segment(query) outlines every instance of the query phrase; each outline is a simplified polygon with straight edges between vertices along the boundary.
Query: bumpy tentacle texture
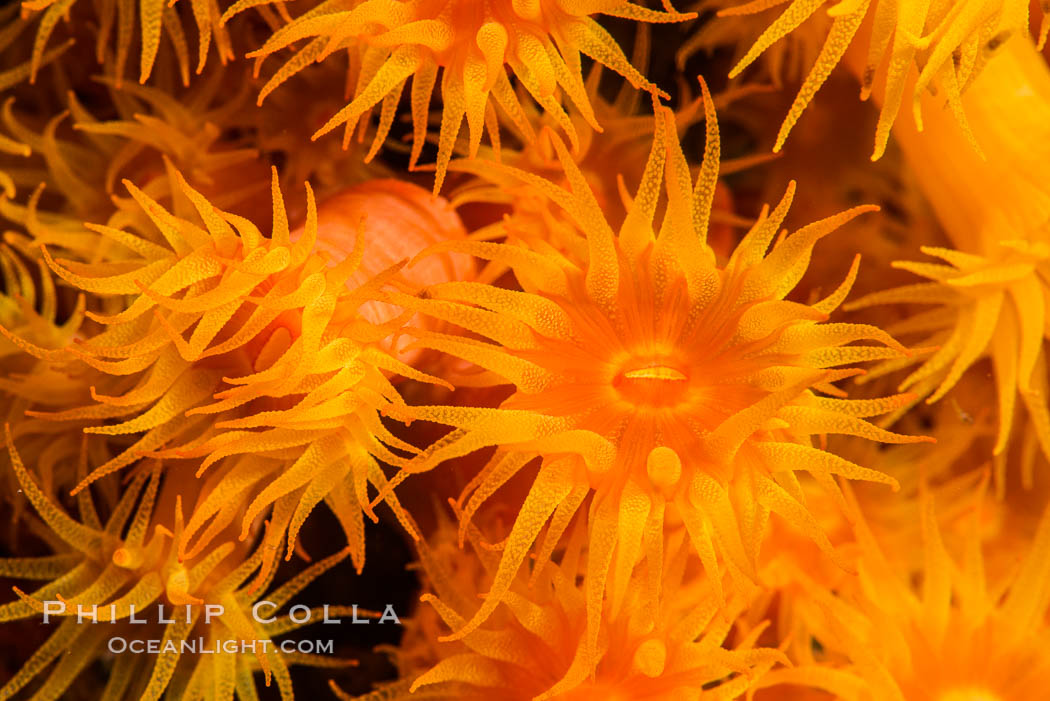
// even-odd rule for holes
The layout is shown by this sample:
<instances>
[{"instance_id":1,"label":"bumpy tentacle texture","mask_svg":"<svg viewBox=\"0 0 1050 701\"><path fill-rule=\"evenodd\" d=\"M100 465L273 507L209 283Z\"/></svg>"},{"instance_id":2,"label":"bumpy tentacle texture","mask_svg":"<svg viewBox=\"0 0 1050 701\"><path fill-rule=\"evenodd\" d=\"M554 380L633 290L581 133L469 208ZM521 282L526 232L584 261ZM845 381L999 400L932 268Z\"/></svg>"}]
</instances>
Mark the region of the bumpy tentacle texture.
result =
<instances>
[{"instance_id":1,"label":"bumpy tentacle texture","mask_svg":"<svg viewBox=\"0 0 1050 701\"><path fill-rule=\"evenodd\" d=\"M35 272L9 245L0 244L0 282L3 290L0 294L0 334L4 335L0 343L0 361L6 365L5 379L12 380L18 363L27 359L19 345L19 339L28 339L30 343L47 351L58 350L68 345L79 331L84 319L84 300L81 294L72 312L63 322L58 319L59 302L53 275L45 265L40 264ZM35 281L34 272L39 277Z\"/></svg>"},{"instance_id":2,"label":"bumpy tentacle texture","mask_svg":"<svg viewBox=\"0 0 1050 701\"><path fill-rule=\"evenodd\" d=\"M921 135L903 128L898 131L898 142L953 246L920 249L939 261L901 261L893 265L927 279L923 282L874 293L853 303L857 308L881 304L937 305L933 310L921 310L892 328L898 334L922 334L920 343L939 347L900 385L933 402L943 398L972 367L985 358L990 358L998 393L999 433L994 449L997 471L996 488L1003 492L1007 457L1019 396L1029 416L1029 438L1037 438L1044 456L1050 456L1050 418L1046 372L1047 306L1050 301L1050 246L1046 237L1050 220L1050 187L1046 169L1050 151L1046 137L1050 132L1050 67L1023 36L1011 39L968 92L965 99L974 134L988 152L984 159L965 147L965 137L954 124L941 124L938 129ZM1033 460L1022 462L1022 477L1026 486L1033 486ZM894 370L911 363L888 363L871 376Z\"/></svg>"},{"instance_id":3,"label":"bumpy tentacle texture","mask_svg":"<svg viewBox=\"0 0 1050 701\"><path fill-rule=\"evenodd\" d=\"M193 556L235 518L234 506L246 503L239 534L244 540L256 519L273 508L264 567L273 566L276 549L287 531L291 544L308 513L323 500L334 510L350 540L354 562L360 569L364 558L363 514L375 519L367 493L369 483L381 487L387 482L375 458L397 466L405 463L404 452L414 450L382 425L380 414L395 408L404 413L404 404L385 373L393 372L425 381L432 379L402 364L382 344L405 321L405 314L379 325L366 321L359 311L396 272L397 265L357 286L347 284L360 266L366 244L360 227L352 254L336 262L315 248L318 224L312 193L307 186L307 219L301 235L293 242L275 170L273 174L273 233L266 239L250 221L216 209L175 172L182 194L192 203L205 227L172 215L128 181L124 185L153 222L156 231L139 234L89 224L92 231L130 251L131 258L92 264L53 259L46 246L43 255L53 271L70 285L101 296L134 295L130 303L115 315L88 314L107 329L66 351L112 378L108 391L92 391L95 404L65 411L33 414L51 421L95 420L86 433L133 439L81 481L73 493L149 454L175 459L202 458L197 476L213 469L217 488L191 516L179 545L182 556ZM388 503L400 517L398 500L388 493ZM251 460L227 459L250 454Z\"/></svg>"},{"instance_id":4,"label":"bumpy tentacle texture","mask_svg":"<svg viewBox=\"0 0 1050 701\"><path fill-rule=\"evenodd\" d=\"M26 157L32 153L29 145L0 131L0 197L9 198L15 195L15 181L11 173L6 170L7 164L3 163L4 156ZM18 15L18 8L13 4L0 9L0 27L4 27L0 34L0 55L10 52L12 46L16 46L21 34L29 23ZM31 68L32 63L28 59L15 65L5 65L0 72L0 98L6 102L5 95L10 88L28 80L35 69ZM53 61L69 48L70 42L44 52L37 60L38 68Z\"/></svg>"},{"instance_id":5,"label":"bumpy tentacle texture","mask_svg":"<svg viewBox=\"0 0 1050 701\"><path fill-rule=\"evenodd\" d=\"M33 115L20 112L17 104L5 103L0 114L1 124L33 154L19 170L16 183L33 194L19 200L0 198L0 215L21 225L25 233L10 231L7 238L29 255L39 256L39 244L53 246L55 251L83 262L95 260L113 247L82 227L82 221L103 222L115 228L148 228L149 220L132 198L117 196L122 177L137 183L150 197L167 205L179 216L193 217L193 207L180 193L164 157L219 208L241 208L248 198L268 195L268 175L254 148L244 148L221 137L249 96L246 85L237 95L223 94L224 73L211 70L178 100L157 88L128 84L117 91L114 81L103 79L118 118L105 120L95 115L70 92L66 99L67 109L38 129L28 126L35 122ZM71 122L71 137L64 133Z\"/></svg>"},{"instance_id":6,"label":"bumpy tentacle texture","mask_svg":"<svg viewBox=\"0 0 1050 701\"><path fill-rule=\"evenodd\" d=\"M630 572L646 555L651 534L661 532L668 509L687 525L692 542L720 592L721 573L727 570L742 587L750 586L769 513L776 512L831 553L832 547L804 504L797 473L808 473L836 495L834 475L893 484L893 480L813 446L814 436L838 432L890 443L923 440L884 431L863 420L907 403L909 395L850 401L831 383L862 371L843 367L865 360L904 356L908 351L883 331L873 326L823 323L847 294L857 268L831 296L811 306L784 299L805 272L815 242L872 207L858 207L778 238L776 234L792 200L790 191L772 214L765 213L721 269L705 241L719 160L717 121L704 85L707 132L705 158L694 188L667 109L658 110L656 137L641 186L618 236L614 235L565 147L556 141L572 191L564 190L537 176L493 164L537 188L566 211L586 237L587 261L578 265L555 251L507 243L472 242L455 248L504 263L514 270L525 292L461 282L430 286L424 299L399 296L399 303L460 325L494 342L427 335L420 342L468 360L518 389L500 408L412 407L417 416L455 427L445 438L412 460L392 483L488 445L500 448L463 494L463 527L500 486L536 457L542 458L538 473L503 549L500 566L485 604L454 635L468 636L494 611L549 519L534 570L540 571L569 522L590 495L586 604L591 650L597 647L598 623L607 589L614 609L622 605ZM656 236L652 220L662 190L666 190L666 211Z\"/></svg>"},{"instance_id":7,"label":"bumpy tentacle texture","mask_svg":"<svg viewBox=\"0 0 1050 701\"><path fill-rule=\"evenodd\" d=\"M420 545L421 563L431 587L421 600L428 605L406 623L406 640L397 656L401 681L377 690L371 698L405 701L414 698L472 700L503 698L513 701L612 699L740 699L766 671L787 659L779 651L755 646L758 634L728 637L743 607L738 599L721 608L682 527L653 535L653 544L661 556L652 567L638 568L629 584L622 607L602 623L600 652L593 657L587 649L585 592L576 579L584 560L584 523L578 520L559 563L546 562L531 582L519 576L495 613L483 626L456 642L442 644L437 637L443 627L460 628L478 608L477 598L497 575L499 556L486 546L477 528L470 527L471 550L458 549L452 523Z\"/></svg>"},{"instance_id":8,"label":"bumpy tentacle texture","mask_svg":"<svg viewBox=\"0 0 1050 701\"><path fill-rule=\"evenodd\" d=\"M588 97L603 128L601 133L580 129L580 146L573 158L593 191L598 204L610 224L616 228L622 223L630 204L629 190L639 185L651 145L653 125L651 115L640 114L639 105L642 95L624 85L613 101L606 99L599 89L602 72L599 65L588 74L585 83ZM523 237L535 231L541 239L562 250L581 240L570 224L563 225L551 219L551 214L560 219L559 212L551 212L543 195L506 173L497 172L487 166L487 162L498 161L544 177L558 184L564 184L564 174L551 141L541 136L518 150L503 148L499 157L482 149L483 158L454 160L450 165L451 171L481 174L455 190L449 197L456 207L468 203L497 203L510 207L512 221L506 223ZM708 234L709 243L721 254L727 249L733 226L746 228L753 222L731 215L729 189L719 180L711 214L712 227ZM701 98L689 99L683 94L681 107L675 111L675 128L680 135L705 118ZM641 65L646 64L649 51L648 33L642 32L636 45L632 62ZM721 162L720 175L725 175L753 164L763 156ZM476 237L502 238L505 224L501 221L489 225L485 231L476 231ZM713 97L716 107L722 107L747 90L729 90ZM535 121L552 129L556 126L550 118L538 115ZM494 264L490 268L501 269Z\"/></svg>"},{"instance_id":9,"label":"bumpy tentacle texture","mask_svg":"<svg viewBox=\"0 0 1050 701\"><path fill-rule=\"evenodd\" d=\"M984 357L991 357L999 394L999 428L993 454L1002 458L1009 445L1019 394L1027 411L1032 429L1045 455L1050 455L1050 412L1047 405L1048 387L1044 344L1046 336L1045 317L1050 295L1046 282L1050 277L1050 246L1042 242L1001 242L1002 252L994 258L941 248L923 247L923 252L945 262L897 262L893 266L913 272L930 281L873 293L851 304L851 309L891 303L937 305L935 309L914 316L890 328L901 335L922 334L920 344L936 348L900 384L901 391L911 391L931 404L945 396L971 367ZM887 361L869 375L875 378L913 362ZM1005 459L999 459L998 488L1004 487ZM1026 486L1032 486L1033 476L1030 462L1022 474Z\"/></svg>"},{"instance_id":10,"label":"bumpy tentacle texture","mask_svg":"<svg viewBox=\"0 0 1050 701\"><path fill-rule=\"evenodd\" d=\"M345 142L365 115L381 103L381 114L371 153L375 153L389 133L406 81L412 77L411 99L414 136L411 164L417 163L426 136L430 103L440 67L442 71L441 85L442 113L439 136L435 192L439 191L464 119L467 123L471 155L476 153L485 129L494 143L498 143L497 111L529 139L534 134L508 76L508 68L536 102L555 119L575 146L578 136L560 98L564 94L593 128L599 129L581 77L581 53L617 72L638 89L657 90L630 63L612 37L590 17L601 14L648 22L677 22L696 15L646 9L626 0L408 0L328 0L279 30L253 55L262 59L300 40L309 40L269 80L260 93L260 102L279 85L313 61L322 61L337 50L347 49L355 66L353 100L317 131L315 139L345 124ZM224 19L259 2L255 0L239 0L225 12Z\"/></svg>"},{"instance_id":11,"label":"bumpy tentacle texture","mask_svg":"<svg viewBox=\"0 0 1050 701\"><path fill-rule=\"evenodd\" d=\"M700 0L688 9L699 12L714 12L717 18L733 17L729 20L721 19L705 22L698 22L676 50L676 64L679 71L684 72L689 61L696 55L710 55L714 50L731 49L734 65L743 58L754 39L766 26L770 9L780 3L773 1L763 3L764 10L757 10L753 3L740 4L739 0ZM816 13L809 20L769 46L755 63L763 83L767 80L777 87L802 84L810 64L816 59L827 33L831 20Z\"/></svg>"},{"instance_id":12,"label":"bumpy tentacle texture","mask_svg":"<svg viewBox=\"0 0 1050 701\"><path fill-rule=\"evenodd\" d=\"M36 270L6 244L0 244L0 355L0 421L14 423L13 433L31 453L48 483L60 489L72 488L78 478L72 470L83 447L81 437L64 426L25 417L26 410L60 410L80 405L89 400L88 387L102 377L93 369L63 356L59 349L66 348L83 328L85 305L84 295L79 295L64 321L59 319L60 298L51 271L40 260ZM11 513L12 524L17 524L26 512L24 500L16 496L19 489L14 473L9 469L6 453L0 456L0 475L4 496L13 506Z\"/></svg>"},{"instance_id":13,"label":"bumpy tentacle texture","mask_svg":"<svg viewBox=\"0 0 1050 701\"><path fill-rule=\"evenodd\" d=\"M76 0L23 0L21 5L24 15L39 19L29 69L31 80L35 80L35 76L48 57L47 46L59 21L73 12L84 10L97 16L77 19L79 23L97 22L96 57L100 64L110 64L118 84L124 78L133 38L132 33L137 18L141 28L141 51L139 65L139 83L145 83L152 73L162 41L162 27L173 48L182 84L189 85L191 64L190 49L185 37L184 22L173 5L160 0L102 0L89 10L86 2L77 7ZM191 0L198 38L197 74L204 69L213 39L220 61L224 64L235 57L228 32L221 22L217 0Z\"/></svg>"},{"instance_id":14,"label":"bumpy tentacle texture","mask_svg":"<svg viewBox=\"0 0 1050 701\"><path fill-rule=\"evenodd\" d=\"M917 699L978 699L992 701L1038 701L1050 683L1050 653L1046 647L1050 593L1050 511L1046 512L1024 556L1014 561L1003 577L986 574L981 542L979 506L968 521L965 551L954 558L942 538L931 496L921 500L924 561L918 577L890 564L883 546L862 523L857 536L863 548L859 583L838 595L809 583L810 604L805 615L810 631L824 652L819 663L811 653L794 667L771 671L761 685L797 684L822 689L845 701L874 698L898 701Z\"/></svg>"},{"instance_id":15,"label":"bumpy tentacle texture","mask_svg":"<svg viewBox=\"0 0 1050 701\"><path fill-rule=\"evenodd\" d=\"M774 148L779 151L791 130L834 69L842 61L862 24L870 22L871 30L866 61L851 62L862 83L861 99L869 99L879 71L885 72L885 84L879 97L880 109L872 160L878 160L886 150L891 128L910 93L915 123L922 129L921 97L932 89L945 98L948 106L965 130L967 122L960 97L978 75L994 51L1011 36L1028 36L1029 6L1028 0L958 0L934 4L920 0L847 0L833 5L826 11L832 20L822 47L780 129ZM824 5L824 0L792 0L788 6L760 36L729 74L734 78L774 44L793 32ZM762 1L744 3L726 14L736 15L758 12L783 3ZM1045 42L1048 25L1044 19L1039 38L1040 47ZM910 77L914 67L919 76Z\"/></svg>"},{"instance_id":16,"label":"bumpy tentacle texture","mask_svg":"<svg viewBox=\"0 0 1050 701\"><path fill-rule=\"evenodd\" d=\"M918 409L910 415L925 414L923 424L933 423L939 445L914 444L887 446L851 440L837 443L846 458L897 478L902 488L889 499L878 483L851 483L849 489L888 563L897 572L919 576L926 561L923 510L926 498L935 496L946 543L951 547L966 545L974 535L968 522L974 508L975 495L980 496L982 530L980 537L988 554L984 570L992 574L1011 571L1028 544L1029 531L1039 514L1017 506L1018 500L1002 501L985 494L990 475L986 465L995 428L988 411L961 420L959 407L944 402L932 410ZM853 593L858 585L857 573L843 571L823 556L812 543L775 524L768 535L759 564L763 592L753 602L750 620L773 619L772 639L783 641L782 648L795 663L812 664L815 658L828 669L834 669L842 660L835 655L815 654L814 636L809 620L814 613L822 617L825 610L814 610L813 590ZM853 509L843 512L827 494L806 488L807 504L843 557L855 567L871 563L863 544L872 540L858 542ZM975 390L970 394L959 394L959 402L972 407L985 401L982 384L968 379L964 390ZM772 698L797 699L812 698L812 694L784 692Z\"/></svg>"},{"instance_id":17,"label":"bumpy tentacle texture","mask_svg":"<svg viewBox=\"0 0 1050 701\"><path fill-rule=\"evenodd\" d=\"M68 514L43 492L21 461L8 428L6 438L15 473L27 499L62 546L56 554L38 557L0 559L0 572L4 577L48 582L28 594L16 587L17 599L0 607L0 622L47 615L61 621L49 638L0 690L0 698L8 699L43 674L43 684L35 690L38 698L61 698L83 669L106 653L106 641L114 637L137 642L160 641L156 653L120 655L108 678L102 698L160 699L168 687L180 688L187 697L231 699L236 686L242 699L254 696L253 671L263 669L268 686L274 678L283 700L292 699L289 664L340 665L345 661L282 653L271 639L300 627L286 617L262 622L250 613L256 600L274 604L263 609L266 620L311 581L347 556L347 549L310 566L280 587L268 592L273 572L261 579L249 580L264 564L265 544L260 543L250 555L245 544L223 543L188 558L180 557L177 544L184 528L183 499L193 500L194 482L165 477L163 488L160 464L142 464L103 526L88 490L78 496L79 521ZM211 652L204 654L186 654L185 643Z\"/></svg>"}]
</instances>

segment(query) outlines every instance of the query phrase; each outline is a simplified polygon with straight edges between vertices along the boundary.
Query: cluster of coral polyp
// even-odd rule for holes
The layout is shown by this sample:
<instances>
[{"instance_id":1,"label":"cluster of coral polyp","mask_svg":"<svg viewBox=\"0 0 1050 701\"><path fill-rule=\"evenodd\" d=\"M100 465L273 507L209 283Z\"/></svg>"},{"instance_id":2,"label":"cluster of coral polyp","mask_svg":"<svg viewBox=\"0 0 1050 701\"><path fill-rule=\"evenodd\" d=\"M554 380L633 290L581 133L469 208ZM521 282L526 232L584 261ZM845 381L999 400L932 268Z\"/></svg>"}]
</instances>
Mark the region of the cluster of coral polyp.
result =
<instances>
[{"instance_id":1,"label":"cluster of coral polyp","mask_svg":"<svg viewBox=\"0 0 1050 701\"><path fill-rule=\"evenodd\" d=\"M715 0L677 8L670 0L22 0L0 12L0 699L261 699L662 701L666 700L1043 701L1050 697L1050 160L1050 67L1043 51L1049 24L1022 0Z\"/></svg>"}]
</instances>

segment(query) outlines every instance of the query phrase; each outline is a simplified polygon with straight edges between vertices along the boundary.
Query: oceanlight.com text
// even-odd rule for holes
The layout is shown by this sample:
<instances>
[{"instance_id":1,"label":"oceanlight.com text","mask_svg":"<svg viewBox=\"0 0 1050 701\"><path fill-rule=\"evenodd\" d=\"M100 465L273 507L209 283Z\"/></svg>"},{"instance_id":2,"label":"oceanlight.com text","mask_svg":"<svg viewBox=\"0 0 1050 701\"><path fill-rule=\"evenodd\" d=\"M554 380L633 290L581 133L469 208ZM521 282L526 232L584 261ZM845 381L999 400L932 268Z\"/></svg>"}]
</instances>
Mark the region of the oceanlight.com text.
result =
<instances>
[{"instance_id":1,"label":"oceanlight.com text","mask_svg":"<svg viewBox=\"0 0 1050 701\"><path fill-rule=\"evenodd\" d=\"M334 640L293 640L273 641L268 639L250 640L207 640L203 638L185 639L180 641L156 639L131 639L117 636L109 639L107 646L108 651L113 654L247 654L266 654L274 649L283 653L324 654L334 654Z\"/></svg>"}]
</instances>

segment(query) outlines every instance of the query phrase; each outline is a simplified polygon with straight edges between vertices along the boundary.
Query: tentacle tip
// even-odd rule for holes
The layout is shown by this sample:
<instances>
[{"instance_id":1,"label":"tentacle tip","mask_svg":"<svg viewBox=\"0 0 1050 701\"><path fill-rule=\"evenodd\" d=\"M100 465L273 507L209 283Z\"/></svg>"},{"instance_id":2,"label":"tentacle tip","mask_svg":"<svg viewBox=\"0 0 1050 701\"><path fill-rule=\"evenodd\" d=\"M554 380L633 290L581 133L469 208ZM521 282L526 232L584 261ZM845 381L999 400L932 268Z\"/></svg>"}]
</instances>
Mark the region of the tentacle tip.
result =
<instances>
[{"instance_id":1,"label":"tentacle tip","mask_svg":"<svg viewBox=\"0 0 1050 701\"><path fill-rule=\"evenodd\" d=\"M455 642L461 640L467 633L464 632L464 630L462 630L443 636L439 636L437 639L438 642Z\"/></svg>"}]
</instances>

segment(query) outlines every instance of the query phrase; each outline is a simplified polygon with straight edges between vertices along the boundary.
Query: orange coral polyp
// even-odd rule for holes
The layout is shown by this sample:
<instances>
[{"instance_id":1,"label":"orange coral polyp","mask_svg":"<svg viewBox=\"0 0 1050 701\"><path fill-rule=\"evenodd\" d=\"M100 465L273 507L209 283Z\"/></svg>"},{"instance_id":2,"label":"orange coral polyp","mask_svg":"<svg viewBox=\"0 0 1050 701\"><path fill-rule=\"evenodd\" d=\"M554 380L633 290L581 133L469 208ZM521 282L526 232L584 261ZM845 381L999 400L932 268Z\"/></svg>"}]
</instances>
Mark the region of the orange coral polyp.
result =
<instances>
[{"instance_id":1,"label":"orange coral polyp","mask_svg":"<svg viewBox=\"0 0 1050 701\"><path fill-rule=\"evenodd\" d=\"M562 416L588 415L582 425L604 436L633 433L662 435L682 451L696 439L673 440L681 424L674 416L689 416L692 427L684 429L690 436L697 430L712 431L729 416L760 399L764 393L744 380L763 365L748 358L749 353L759 352L759 346L732 348L719 330L733 327L741 310L732 308L724 318L715 304L702 311L685 303L674 291L662 297L652 294L655 282L649 274L649 257L644 255L636 269L629 273L627 260L621 260L620 275L634 277L633 284L619 296L616 311L607 313L585 295L583 279L570 286L579 294L556 299L572 323L564 337L537 333L534 340L536 347L512 351L515 356L545 370L554 379L536 393L518 392L503 405L507 408L535 410ZM686 286L681 277L677 286Z\"/></svg>"},{"instance_id":2,"label":"orange coral polyp","mask_svg":"<svg viewBox=\"0 0 1050 701\"><path fill-rule=\"evenodd\" d=\"M49 421L91 420L85 433L134 437L134 441L82 479L74 492L146 455L177 459L200 459L197 475L218 469L220 478L191 518L179 547L182 553L196 552L218 534L208 519L228 524L236 518L224 505L241 501L240 538L246 539L258 517L272 510L262 571L272 568L276 551L286 533L293 544L305 519L322 500L330 506L350 540L353 563L360 569L364 561L364 515L376 520L367 493L369 483L379 488L387 481L376 459L398 466L417 450L392 434L380 416L394 405L405 406L387 375L398 374L426 382L438 381L396 359L381 343L404 323L403 317L373 325L359 311L366 302L380 298L380 287L396 273L396 265L355 285L350 282L365 257L365 232L359 224L353 250L334 262L317 246L318 212L307 188L306 224L294 242L275 171L272 178L273 224L270 238L248 220L217 209L178 175L182 195L191 202L204 227L172 214L128 182L129 191L155 225L157 244L142 236L108 227L88 227L138 254L138 259L89 265L53 259L45 247L44 257L55 273L72 285L99 295L135 295L119 314L91 314L106 330L64 352L115 378L91 394L96 404L33 416ZM392 494L388 504L404 520L404 512Z\"/></svg>"},{"instance_id":3,"label":"orange coral polyp","mask_svg":"<svg viewBox=\"0 0 1050 701\"><path fill-rule=\"evenodd\" d=\"M908 352L880 328L859 324L824 323L849 292L858 267L856 260L842 286L811 306L784 299L803 276L816 242L871 207L857 207L775 239L790 204L793 187L771 215L766 211L722 268L704 241L717 178L719 138L711 97L703 85L708 139L699 176L693 184L667 109L658 109L654 143L641 185L618 236L614 235L566 148L555 140L571 191L524 171L502 167L561 207L584 235L588 261L581 265L546 247L469 242L454 248L499 262L514 270L525 291L516 292L474 283L434 286L423 299L399 295L394 301L474 331L492 342L423 333L420 343L466 359L514 384L518 390L497 409L431 406L413 407L413 415L455 427L450 434L412 459L386 488L390 490L410 475L489 445L499 450L461 495L461 533L494 493L535 457L542 457L539 471L505 543L490 593L474 616L451 636L457 640L473 632L495 609L546 527L532 571L540 569L590 494L586 600L589 654L594 654L606 594L616 612L636 563L657 557L651 538L663 529L668 513L682 520L719 597L724 570L745 589L756 579L756 559L771 512L781 516L835 558L837 554L805 504L797 474L808 473L842 503L835 476L897 485L894 479L833 455L813 445L821 434L841 433L894 444L928 439L885 432L864 420L910 402L910 395L851 401L832 383L858 373L848 365L867 360L904 356ZM653 222L663 180L667 209L657 234Z\"/></svg>"},{"instance_id":4,"label":"orange coral polyp","mask_svg":"<svg viewBox=\"0 0 1050 701\"><path fill-rule=\"evenodd\" d=\"M283 697L290 698L289 665L311 663L307 657L283 654L271 639L303 625L286 620L260 621L248 615L252 605L269 587L273 571L266 572L265 540L250 552L247 544L223 543L185 558L177 546L184 528L183 501L194 502L198 485L168 473L162 481L160 464L139 471L125 488L103 527L88 491L78 497L79 519L74 519L43 492L15 449L10 427L6 427L6 440L14 471L27 499L62 544L56 555L33 558L0 558L0 570L10 577L48 581L28 595L16 586L17 600L0 605L0 623L31 617L44 613L46 602L62 601L64 610L50 613L62 620L36 654L0 688L0 698L10 698L39 676L44 677L35 693L60 699L86 664L105 655L105 639L115 634L128 640L143 640L162 633L166 648L158 655L133 655L113 669L102 693L103 697L159 700L169 688L185 688L190 696L203 696L207 690L228 686L232 697L234 681L242 690L254 689L253 673L258 667L265 673L267 686L275 676ZM318 576L348 556L347 548L312 565L265 596L276 610ZM252 655L209 644L215 654L183 655L182 641L200 636L210 640L255 642ZM202 605L222 605L223 614L212 620ZM155 605L176 607L176 614L163 622L164 610L151 611ZM250 583L251 575L262 567L259 577Z\"/></svg>"},{"instance_id":5,"label":"orange coral polyp","mask_svg":"<svg viewBox=\"0 0 1050 701\"><path fill-rule=\"evenodd\" d=\"M716 615L711 584L701 571L681 528L668 529L653 536L669 558L635 571L624 606L602 618L602 648L594 654L587 650L585 591L576 576L583 557L584 523L575 523L559 563L544 562L530 580L522 576L488 622L459 641L440 643L434 618L455 629L478 606L476 594L486 589L499 556L484 545L478 527L469 527L472 552L454 547L455 532L451 524L441 522L430 544L420 541L421 563L432 591L422 596L423 606L406 625L410 632L397 655L401 681L375 693L391 701L409 701L413 698L476 699L506 698L510 701L607 701L692 699L705 688L725 699L739 698L767 671L786 660L778 650L758 646L756 636L731 634L734 619L743 608L736 599ZM438 648L438 656L417 649L421 644ZM643 582L648 579L659 582L655 592Z\"/></svg>"},{"instance_id":6,"label":"orange coral polyp","mask_svg":"<svg viewBox=\"0 0 1050 701\"><path fill-rule=\"evenodd\" d=\"M986 566L989 548L1002 546L1002 541L981 542L979 535L986 479L964 497L971 502L960 521L968 536L962 553L952 553L942 534L932 494L924 490L919 498L921 567L893 561L888 540L877 538L858 510L854 519L860 551L858 579L833 592L802 576L808 599L802 617L829 660L846 658L850 662L834 671L813 662L771 672L762 685L799 684L829 691L844 701L865 701L872 698L899 701L929 701L984 700L1038 701L1050 683L1050 653L1047 649L1050 572L1046 564L1050 543L1050 510L1045 510L1023 552L1013 552L1006 574L992 574Z\"/></svg>"},{"instance_id":7,"label":"orange coral polyp","mask_svg":"<svg viewBox=\"0 0 1050 701\"><path fill-rule=\"evenodd\" d=\"M189 85L191 60L179 13L161 0L139 0L135 2L119 2L115 0L105 0L96 7L98 28L96 46L96 58L100 64L116 59L113 68L118 84L123 78L133 38L132 33L137 15L141 25L141 53L139 65L139 82L144 83L150 78L162 40L162 24L174 46L180 77L184 85ZM235 57L226 27L219 20L219 8L216 0L191 0L198 33L198 52L196 73L201 73L207 60L213 37L220 60L223 64ZM77 0L23 0L21 4L24 17L41 12L32 54L31 82L50 54L44 51L60 19L67 18Z\"/></svg>"},{"instance_id":8,"label":"orange coral polyp","mask_svg":"<svg viewBox=\"0 0 1050 701\"><path fill-rule=\"evenodd\" d=\"M408 0L369 0L361 2L346 1L318 6L277 31L260 49L250 55L262 59L302 39L310 40L261 89L259 101L311 61L321 61L338 49L348 48L361 58L362 66L352 101L314 134L315 139L344 124L347 140L361 118L382 101L382 112L370 155L374 155L388 134L406 81L412 76L411 105L414 132L411 162L414 166L420 155L427 129L428 109L440 67L444 71L441 84L443 107L439 136L435 193L440 190L462 122L467 121L471 155L476 154L484 130L498 144L496 105L525 138L531 139L534 133L506 74L508 66L530 95L577 144L576 130L562 106L560 90L594 128L599 128L581 76L581 53L619 73L638 89L657 90L630 63L614 40L590 15L604 14L648 22L673 22L693 18L695 14L650 10L625 0L582 2L563 0ZM256 0L241 0L225 12L226 18L254 4Z\"/></svg>"},{"instance_id":9,"label":"orange coral polyp","mask_svg":"<svg viewBox=\"0 0 1050 701\"><path fill-rule=\"evenodd\" d=\"M988 3L973 3L966 0L955 0L937 5L915 0L888 2L877 0L854 0L836 4L826 11L831 20L825 40L778 133L774 149L778 152L813 98L839 63L846 62L861 82L861 100L870 97L878 75L883 75L878 101L881 105L871 160L878 160L886 151L891 129L910 98L912 117L921 132L923 121L922 96L928 92L938 94L973 144L962 97L1007 38L1016 37L1028 42L1029 0L998 0ZM795 0L767 27L729 74L734 78L776 43L793 33L826 4L820 0ZM758 13L782 3L778 1L751 0L719 14L723 16ZM857 35L869 33L867 52L849 51ZM1050 27L1045 12L1039 31L1039 47L1044 46ZM914 65L918 77L911 78Z\"/></svg>"}]
</instances>

